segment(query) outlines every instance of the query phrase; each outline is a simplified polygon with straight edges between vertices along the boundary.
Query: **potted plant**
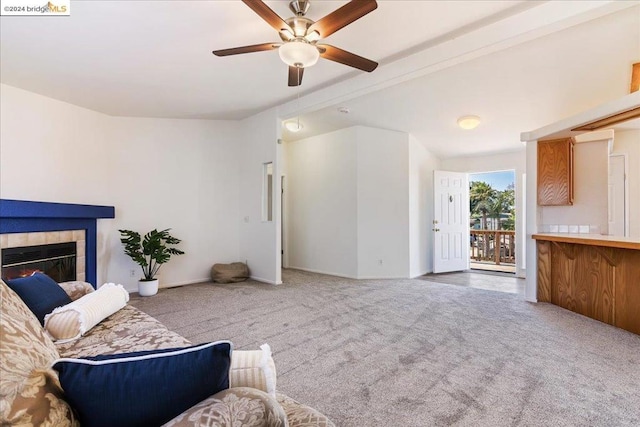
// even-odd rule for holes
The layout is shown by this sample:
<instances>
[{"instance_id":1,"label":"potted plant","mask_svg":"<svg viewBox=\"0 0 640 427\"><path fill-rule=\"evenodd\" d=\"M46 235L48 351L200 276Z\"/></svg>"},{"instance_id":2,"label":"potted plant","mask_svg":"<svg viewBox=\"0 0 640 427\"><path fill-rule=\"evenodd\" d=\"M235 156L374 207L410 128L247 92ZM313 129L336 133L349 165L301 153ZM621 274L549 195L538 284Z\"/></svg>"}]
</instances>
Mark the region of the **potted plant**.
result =
<instances>
[{"instance_id":1,"label":"potted plant","mask_svg":"<svg viewBox=\"0 0 640 427\"><path fill-rule=\"evenodd\" d=\"M170 235L170 229L166 229L161 231L155 229L144 235L144 238L137 232L129 230L118 230L121 234L121 241L124 246L125 252L128 256L142 268L144 277L139 280L138 284L138 288L140 296L150 296L155 295L158 291L158 279L155 277L162 264L168 262L172 255L182 255L184 252L176 248L168 246L178 244L182 241Z\"/></svg>"}]
</instances>

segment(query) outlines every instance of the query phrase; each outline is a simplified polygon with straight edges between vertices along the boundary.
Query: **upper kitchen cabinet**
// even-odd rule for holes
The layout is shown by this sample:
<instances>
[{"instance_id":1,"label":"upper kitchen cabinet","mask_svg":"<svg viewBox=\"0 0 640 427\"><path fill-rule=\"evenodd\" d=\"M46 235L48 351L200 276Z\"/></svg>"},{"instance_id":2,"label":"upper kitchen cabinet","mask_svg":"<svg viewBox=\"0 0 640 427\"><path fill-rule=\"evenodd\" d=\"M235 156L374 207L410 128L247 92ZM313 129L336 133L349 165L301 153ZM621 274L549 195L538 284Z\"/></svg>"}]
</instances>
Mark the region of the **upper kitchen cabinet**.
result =
<instances>
[{"instance_id":1,"label":"upper kitchen cabinet","mask_svg":"<svg viewBox=\"0 0 640 427\"><path fill-rule=\"evenodd\" d=\"M573 156L574 138L564 138L562 139L544 140L538 141L537 154L538 154L537 183L537 203L541 206L556 206L573 205Z\"/></svg>"}]
</instances>

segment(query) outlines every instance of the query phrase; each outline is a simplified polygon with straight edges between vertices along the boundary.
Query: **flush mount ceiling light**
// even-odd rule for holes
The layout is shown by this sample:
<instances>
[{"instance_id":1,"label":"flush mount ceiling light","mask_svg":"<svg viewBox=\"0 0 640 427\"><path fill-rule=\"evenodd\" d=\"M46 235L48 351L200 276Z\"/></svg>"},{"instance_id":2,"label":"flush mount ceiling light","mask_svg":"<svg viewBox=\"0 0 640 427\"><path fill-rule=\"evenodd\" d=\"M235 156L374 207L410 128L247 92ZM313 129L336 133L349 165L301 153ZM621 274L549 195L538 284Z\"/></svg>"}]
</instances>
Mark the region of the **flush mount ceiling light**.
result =
<instances>
[{"instance_id":1,"label":"flush mount ceiling light","mask_svg":"<svg viewBox=\"0 0 640 427\"><path fill-rule=\"evenodd\" d=\"M468 115L470 116L466 116L460 117L457 121L457 123L459 127L466 130L470 130L476 128L480 123L480 119L478 116Z\"/></svg>"},{"instance_id":2,"label":"flush mount ceiling light","mask_svg":"<svg viewBox=\"0 0 640 427\"><path fill-rule=\"evenodd\" d=\"M282 61L286 63L287 65L300 68L304 68L312 66L316 64L320 56L318 49L313 45L301 39L297 39L290 42L285 43L278 48L279 54Z\"/></svg>"},{"instance_id":3,"label":"flush mount ceiling light","mask_svg":"<svg viewBox=\"0 0 640 427\"><path fill-rule=\"evenodd\" d=\"M303 129L303 125L297 121L290 121L285 123L285 127L288 131L293 132L298 132Z\"/></svg>"}]
</instances>

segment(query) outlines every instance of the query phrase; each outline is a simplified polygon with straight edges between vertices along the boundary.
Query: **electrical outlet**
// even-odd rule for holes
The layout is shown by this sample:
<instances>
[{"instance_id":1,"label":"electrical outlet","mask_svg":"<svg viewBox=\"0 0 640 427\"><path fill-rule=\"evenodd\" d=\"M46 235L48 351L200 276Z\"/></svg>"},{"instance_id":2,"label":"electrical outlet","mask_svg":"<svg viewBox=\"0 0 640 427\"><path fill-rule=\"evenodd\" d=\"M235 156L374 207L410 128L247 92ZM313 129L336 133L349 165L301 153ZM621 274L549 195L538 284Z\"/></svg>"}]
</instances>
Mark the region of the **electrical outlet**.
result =
<instances>
[{"instance_id":1,"label":"electrical outlet","mask_svg":"<svg viewBox=\"0 0 640 427\"><path fill-rule=\"evenodd\" d=\"M130 272L130 277L135 277L135 273L136 275L135 271L137 270L131 269Z\"/></svg>"}]
</instances>

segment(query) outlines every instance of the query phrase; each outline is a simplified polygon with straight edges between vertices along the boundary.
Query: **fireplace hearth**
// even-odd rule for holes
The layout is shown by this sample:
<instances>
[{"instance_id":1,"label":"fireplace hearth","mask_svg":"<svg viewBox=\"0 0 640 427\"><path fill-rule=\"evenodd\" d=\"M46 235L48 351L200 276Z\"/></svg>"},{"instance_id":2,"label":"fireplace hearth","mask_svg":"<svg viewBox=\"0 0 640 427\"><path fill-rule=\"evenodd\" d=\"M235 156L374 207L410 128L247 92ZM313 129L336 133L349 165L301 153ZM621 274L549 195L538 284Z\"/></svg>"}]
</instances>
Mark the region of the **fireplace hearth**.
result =
<instances>
[{"instance_id":1,"label":"fireplace hearth","mask_svg":"<svg viewBox=\"0 0 640 427\"><path fill-rule=\"evenodd\" d=\"M32 246L8 248L2 250L1 269L1 275L3 280L8 280L16 278L29 276L35 272L41 272L46 274L57 282L76 280L77 247L76 242L61 243Z\"/></svg>"}]
</instances>

